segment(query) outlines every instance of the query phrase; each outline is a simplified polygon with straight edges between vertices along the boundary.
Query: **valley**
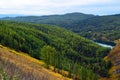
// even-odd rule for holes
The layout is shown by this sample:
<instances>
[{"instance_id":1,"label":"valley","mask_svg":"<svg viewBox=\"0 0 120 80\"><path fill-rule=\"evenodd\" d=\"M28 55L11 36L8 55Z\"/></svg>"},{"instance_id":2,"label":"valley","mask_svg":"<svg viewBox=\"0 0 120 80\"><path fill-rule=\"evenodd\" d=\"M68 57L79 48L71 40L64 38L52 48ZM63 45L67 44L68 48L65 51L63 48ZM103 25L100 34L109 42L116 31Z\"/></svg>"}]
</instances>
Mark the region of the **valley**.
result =
<instances>
[{"instance_id":1,"label":"valley","mask_svg":"<svg viewBox=\"0 0 120 80\"><path fill-rule=\"evenodd\" d=\"M13 17L9 17L1 18L0 23L0 45L1 43L0 53L1 75L5 78L15 78L15 80L18 80L19 77L21 78L19 80L34 80L32 79L40 80L44 79L45 80L100 80L114 80L119 78L120 77L119 72L120 72L119 67L120 62L119 61L119 52L120 48L119 45L119 41L118 39L120 38L119 31L120 27L119 26L119 15L97 16L89 14L77 13L67 13L69 14L59 15L37 16L29 16ZM16 75L11 75L11 73L15 74ZM4 66L7 65L6 67ZM10 67L12 66L13 68ZM18 77L13 77L16 76Z\"/></svg>"},{"instance_id":2,"label":"valley","mask_svg":"<svg viewBox=\"0 0 120 80\"><path fill-rule=\"evenodd\" d=\"M120 0L0 0L0 80L120 80Z\"/></svg>"},{"instance_id":3,"label":"valley","mask_svg":"<svg viewBox=\"0 0 120 80\"><path fill-rule=\"evenodd\" d=\"M110 49L98 45L93 42L70 31L56 26L54 26L39 24L25 23L10 21L0 21L0 43L4 46L8 47L17 51L18 51L26 53L32 57L33 57L39 60L43 60L45 63L45 67L49 69L51 67L49 66L54 66L54 71L62 74L62 70L68 71L68 73L67 77L72 78L76 78L84 80L85 79L89 79L96 80L100 78L101 77L108 77L109 75L108 71L109 71L110 68L109 63L110 65L109 61L104 61L103 58L109 53Z\"/></svg>"}]
</instances>

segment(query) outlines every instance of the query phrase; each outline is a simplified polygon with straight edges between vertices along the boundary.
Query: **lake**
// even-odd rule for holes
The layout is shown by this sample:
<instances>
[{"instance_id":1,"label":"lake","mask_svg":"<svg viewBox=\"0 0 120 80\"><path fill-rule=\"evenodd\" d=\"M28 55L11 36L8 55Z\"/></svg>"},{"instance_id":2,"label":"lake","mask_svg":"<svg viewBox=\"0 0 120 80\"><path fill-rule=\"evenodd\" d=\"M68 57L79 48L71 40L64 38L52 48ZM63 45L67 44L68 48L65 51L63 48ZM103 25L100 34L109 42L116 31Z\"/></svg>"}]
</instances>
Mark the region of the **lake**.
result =
<instances>
[{"instance_id":1,"label":"lake","mask_svg":"<svg viewBox=\"0 0 120 80\"><path fill-rule=\"evenodd\" d=\"M111 49L115 46L110 45L97 42L94 42L97 44L101 46L111 48Z\"/></svg>"}]
</instances>

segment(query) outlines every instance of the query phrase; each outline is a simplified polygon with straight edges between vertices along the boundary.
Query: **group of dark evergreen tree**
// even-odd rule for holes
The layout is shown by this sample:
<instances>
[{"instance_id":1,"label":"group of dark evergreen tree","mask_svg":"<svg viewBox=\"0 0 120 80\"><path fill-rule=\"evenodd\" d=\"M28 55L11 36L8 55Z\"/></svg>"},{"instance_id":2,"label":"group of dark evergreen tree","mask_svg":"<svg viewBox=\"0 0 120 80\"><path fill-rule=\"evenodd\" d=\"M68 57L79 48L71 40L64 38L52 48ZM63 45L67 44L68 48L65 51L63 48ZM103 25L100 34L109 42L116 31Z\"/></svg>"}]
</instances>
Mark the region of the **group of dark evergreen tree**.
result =
<instances>
[{"instance_id":1,"label":"group of dark evergreen tree","mask_svg":"<svg viewBox=\"0 0 120 80\"><path fill-rule=\"evenodd\" d=\"M98 80L98 76L97 75L93 73L93 71L88 69L84 67L79 65L80 64L76 62L75 64L74 61L67 59L63 54L57 53L57 52L54 47L53 49L52 47L48 45L49 46L44 46L41 50L41 59L47 64L45 65L48 69L51 65L54 66L54 71L56 72L57 69L58 71L58 72L62 74L62 70L67 70L68 71L68 75L66 76L71 77L75 80L77 79L84 80Z\"/></svg>"},{"instance_id":2,"label":"group of dark evergreen tree","mask_svg":"<svg viewBox=\"0 0 120 80\"><path fill-rule=\"evenodd\" d=\"M46 66L48 69L50 65L54 66L54 70L58 69L61 70L65 70L69 72L69 76L75 76L75 78L79 78L82 80L97 80L97 75L104 77L108 77L109 76L108 71L110 67L110 62L106 62L102 59L108 54L109 50L108 48L104 48L90 41L85 38L81 37L78 35L70 31L60 28L56 26L43 25L39 24L23 23L16 22L10 21L0 21L0 42L1 44L16 50L19 51L21 51L27 53L31 56L35 58L44 60L46 64Z\"/></svg>"}]
</instances>

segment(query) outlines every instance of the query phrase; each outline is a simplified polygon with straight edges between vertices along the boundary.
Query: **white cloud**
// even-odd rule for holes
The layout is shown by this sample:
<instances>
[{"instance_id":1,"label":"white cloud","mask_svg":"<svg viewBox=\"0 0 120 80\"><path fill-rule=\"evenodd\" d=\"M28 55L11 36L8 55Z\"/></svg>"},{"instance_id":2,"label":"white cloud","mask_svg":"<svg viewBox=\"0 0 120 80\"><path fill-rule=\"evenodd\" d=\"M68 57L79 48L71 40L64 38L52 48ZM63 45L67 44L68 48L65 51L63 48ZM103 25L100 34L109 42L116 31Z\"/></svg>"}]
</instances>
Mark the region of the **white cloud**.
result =
<instances>
[{"instance_id":1,"label":"white cloud","mask_svg":"<svg viewBox=\"0 0 120 80\"><path fill-rule=\"evenodd\" d=\"M90 5L99 5L114 4L120 1L118 0L0 0L0 13L4 13L8 14L6 13L15 14L49 14L58 13L53 11L55 11L55 10L59 12L64 13L63 11L70 9L74 9L77 6L79 6L79 8L83 8L83 6L86 7L84 6L88 7ZM61 11L58 11L59 10Z\"/></svg>"}]
</instances>

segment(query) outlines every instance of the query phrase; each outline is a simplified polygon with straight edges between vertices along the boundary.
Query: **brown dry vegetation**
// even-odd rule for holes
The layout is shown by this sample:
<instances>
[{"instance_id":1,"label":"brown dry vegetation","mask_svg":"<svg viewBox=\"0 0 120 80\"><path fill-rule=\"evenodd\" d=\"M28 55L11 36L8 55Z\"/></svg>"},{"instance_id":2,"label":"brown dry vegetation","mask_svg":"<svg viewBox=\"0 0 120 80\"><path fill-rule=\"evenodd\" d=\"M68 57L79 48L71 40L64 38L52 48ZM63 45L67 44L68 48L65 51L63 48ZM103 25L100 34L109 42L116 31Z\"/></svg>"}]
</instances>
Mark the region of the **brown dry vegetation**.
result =
<instances>
[{"instance_id":1,"label":"brown dry vegetation","mask_svg":"<svg viewBox=\"0 0 120 80\"><path fill-rule=\"evenodd\" d=\"M104 59L109 60L112 62L112 67L109 71L110 75L111 74L110 78L111 76L111 80L116 80L120 79L120 40L117 40L115 41L117 45L112 49L109 55Z\"/></svg>"},{"instance_id":2,"label":"brown dry vegetation","mask_svg":"<svg viewBox=\"0 0 120 80\"><path fill-rule=\"evenodd\" d=\"M44 68L42 65L44 65L44 62L38 60L31 57L26 54L21 52L17 52L13 50L7 48L0 45L0 72L1 70L0 75L1 73L0 78L0 79L5 76L6 78L7 76L8 80L12 80L14 77L14 80L68 80L68 78L66 78L61 75L50 70Z\"/></svg>"}]
</instances>

